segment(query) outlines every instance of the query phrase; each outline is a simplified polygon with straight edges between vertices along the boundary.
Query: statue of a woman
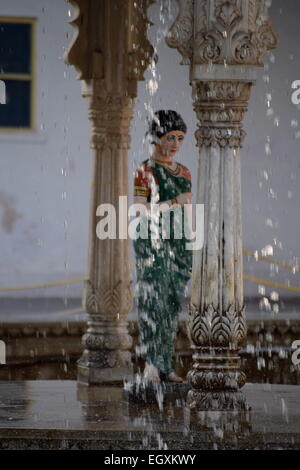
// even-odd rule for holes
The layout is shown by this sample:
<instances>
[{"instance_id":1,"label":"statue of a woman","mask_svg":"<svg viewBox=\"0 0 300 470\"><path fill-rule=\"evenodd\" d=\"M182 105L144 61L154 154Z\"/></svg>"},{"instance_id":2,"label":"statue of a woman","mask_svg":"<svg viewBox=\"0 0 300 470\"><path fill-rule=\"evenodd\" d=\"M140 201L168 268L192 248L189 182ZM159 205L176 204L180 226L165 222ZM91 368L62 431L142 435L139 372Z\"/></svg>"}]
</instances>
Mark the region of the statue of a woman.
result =
<instances>
[{"instance_id":1,"label":"statue of a woman","mask_svg":"<svg viewBox=\"0 0 300 470\"><path fill-rule=\"evenodd\" d=\"M182 378L177 376L172 367L172 358L178 323L178 317L188 281L190 279L192 264L192 252L186 249L187 220L184 214L184 204L192 204L191 181L191 174L187 167L172 160L176 153L181 147L184 140L187 128L181 116L173 110L161 110L156 112L148 130L155 148L151 157L142 162L141 166L135 171L134 188L134 203L143 204L149 212L154 203L158 209L158 219L159 234L158 238L153 238L153 231L150 227L149 216L147 222L148 238L138 237L133 243L136 256L137 278L137 297L138 319L140 338L140 352L145 360L144 379L158 383L163 379L175 382L183 382ZM170 212L170 226L168 236L163 238L162 218L166 211ZM182 228L180 239L176 234L176 230Z\"/></svg>"}]
</instances>

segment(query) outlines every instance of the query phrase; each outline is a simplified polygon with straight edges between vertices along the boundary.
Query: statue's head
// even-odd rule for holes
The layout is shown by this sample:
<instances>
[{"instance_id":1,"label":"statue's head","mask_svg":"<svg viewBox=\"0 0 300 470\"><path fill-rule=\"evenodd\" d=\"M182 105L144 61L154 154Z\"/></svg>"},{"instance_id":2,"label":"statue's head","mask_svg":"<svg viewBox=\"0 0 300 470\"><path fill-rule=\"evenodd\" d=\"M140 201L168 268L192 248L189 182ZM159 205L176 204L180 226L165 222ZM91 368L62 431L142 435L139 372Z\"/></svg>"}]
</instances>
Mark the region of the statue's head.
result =
<instances>
[{"instance_id":1,"label":"statue's head","mask_svg":"<svg viewBox=\"0 0 300 470\"><path fill-rule=\"evenodd\" d=\"M151 143L155 145L162 155L174 155L179 149L182 144L187 131L187 127L180 114L173 110L159 110L154 113L154 117L150 123L147 134L150 135Z\"/></svg>"}]
</instances>

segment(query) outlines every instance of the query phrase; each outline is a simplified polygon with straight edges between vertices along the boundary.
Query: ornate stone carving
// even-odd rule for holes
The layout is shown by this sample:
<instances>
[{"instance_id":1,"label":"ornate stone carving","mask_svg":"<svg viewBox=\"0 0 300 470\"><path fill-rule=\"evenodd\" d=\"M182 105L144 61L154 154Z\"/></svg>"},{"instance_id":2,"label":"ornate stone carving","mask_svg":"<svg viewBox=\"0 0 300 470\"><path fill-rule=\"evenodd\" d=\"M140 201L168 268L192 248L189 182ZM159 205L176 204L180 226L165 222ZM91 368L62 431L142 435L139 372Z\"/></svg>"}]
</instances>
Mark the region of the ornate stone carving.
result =
<instances>
[{"instance_id":1,"label":"ornate stone carving","mask_svg":"<svg viewBox=\"0 0 300 470\"><path fill-rule=\"evenodd\" d=\"M241 392L233 391L219 391L215 392L205 391L195 391L191 390L188 394L188 403L191 409L195 408L198 410L223 410L221 411L230 410L249 411L249 407L246 401L244 396Z\"/></svg>"},{"instance_id":2,"label":"ornate stone carving","mask_svg":"<svg viewBox=\"0 0 300 470\"><path fill-rule=\"evenodd\" d=\"M126 327L126 317L133 304L132 282L129 267L129 239L119 239L119 196L126 196L128 192L128 167L127 154L130 143L129 129L133 113L134 99L137 93L137 80L143 80L144 71L153 58L154 50L147 38L148 20L146 15L147 9L154 0L122 0L115 2L104 0L71 0L71 4L75 7L75 14L70 23L77 28L73 40L65 56L67 61L79 70L79 78L83 81L82 94L89 99L89 118L91 122L91 147L93 151L93 176L91 204L88 279L85 285L83 304L89 314L88 329L83 338L84 352L79 364L79 380L88 383L99 383L109 379L122 381L125 374L131 372L130 350L132 342ZM98 221L97 208L104 203L113 204L116 211L117 233L115 238L99 239L96 230Z\"/></svg>"},{"instance_id":3,"label":"ornate stone carving","mask_svg":"<svg viewBox=\"0 0 300 470\"><path fill-rule=\"evenodd\" d=\"M128 78L131 80L144 80L143 73L152 59L158 60L154 55L154 50L147 38L147 33L148 27L152 24L147 17L147 10L151 4L155 3L155 0L141 0L137 1L129 2L129 22L130 28L128 28L128 40L129 44L128 63Z\"/></svg>"},{"instance_id":4,"label":"ornate stone carving","mask_svg":"<svg viewBox=\"0 0 300 470\"><path fill-rule=\"evenodd\" d=\"M200 311L194 306L190 310L190 317L189 322L190 324L191 338L195 345L205 347L218 347L218 348L231 346L232 349L240 347L242 346L246 338L247 327L244 312L245 308L244 307L239 311L236 312L232 304L226 311L221 312L219 306L214 307L211 303Z\"/></svg>"},{"instance_id":5,"label":"ornate stone carving","mask_svg":"<svg viewBox=\"0 0 300 470\"><path fill-rule=\"evenodd\" d=\"M121 301L123 292L122 280L119 280L114 287L109 287L108 282L106 287L95 288L90 281L86 281L85 295L83 304L87 311L92 314L102 314L103 312L111 318L120 319L120 311L124 316L124 312L128 312L132 308L133 300L133 280L128 280L125 290L125 301L124 305L121 305Z\"/></svg>"},{"instance_id":6,"label":"ornate stone carving","mask_svg":"<svg viewBox=\"0 0 300 470\"><path fill-rule=\"evenodd\" d=\"M85 349L82 356L78 362L80 368L86 370L82 370L79 379L85 377L84 371L88 374L88 377L95 376L96 380L89 379L89 383L108 382L112 376L115 382L117 373L120 368L122 372L131 368L131 355L129 351L107 351L103 349L101 350L93 350ZM88 370L92 367L95 370ZM116 381L120 381L119 377Z\"/></svg>"},{"instance_id":7,"label":"ornate stone carving","mask_svg":"<svg viewBox=\"0 0 300 470\"><path fill-rule=\"evenodd\" d=\"M93 82L93 89L90 95L89 110L88 115L92 125L91 138L91 147L101 149L105 146L114 146L128 150L130 146L130 139L129 130L133 114L134 100L128 95L117 93L108 93L99 80Z\"/></svg>"},{"instance_id":8,"label":"ornate stone carving","mask_svg":"<svg viewBox=\"0 0 300 470\"><path fill-rule=\"evenodd\" d=\"M204 64L208 63L234 65L240 64L249 65L262 65L262 58L266 51L277 47L278 40L267 14L268 8L264 0L191 0L187 1L178 0L179 10L178 16L170 30L170 34L167 40L168 46L177 48L183 57L182 64Z\"/></svg>"},{"instance_id":9,"label":"ornate stone carving","mask_svg":"<svg viewBox=\"0 0 300 470\"><path fill-rule=\"evenodd\" d=\"M122 282L120 279L116 284L116 285L110 288L109 286L96 288L92 285L90 281L87 281L86 288L85 307L89 313L94 314L105 312L111 316L116 316L120 310L120 302L121 296L120 287Z\"/></svg>"},{"instance_id":10,"label":"ornate stone carving","mask_svg":"<svg viewBox=\"0 0 300 470\"><path fill-rule=\"evenodd\" d=\"M197 389L201 389L215 391L222 391L227 390L232 391L236 390L241 387L246 383L246 377L244 373L240 371L223 371L213 370L212 366L206 370L197 370L197 364L194 364L195 370L191 370L188 374L188 379L193 388ZM198 367L201 367L201 363L199 363Z\"/></svg>"},{"instance_id":11,"label":"ornate stone carving","mask_svg":"<svg viewBox=\"0 0 300 470\"><path fill-rule=\"evenodd\" d=\"M74 14L70 21L75 30L74 36L65 54L65 61L74 66L78 72L78 78L82 80L99 79L103 80L102 86L108 91L122 91L132 97L136 97L136 82L143 79L144 72L154 56L154 50L147 37L147 30L150 23L147 17L147 9L155 0L121 0L117 3L104 0L65 0L74 7ZM113 30L115 35L110 35Z\"/></svg>"},{"instance_id":12,"label":"ornate stone carving","mask_svg":"<svg viewBox=\"0 0 300 470\"><path fill-rule=\"evenodd\" d=\"M202 81L198 80L193 91L196 99L200 102L207 102L214 106L218 103L223 104L228 103L234 105L239 103L234 103L237 102L247 104L250 96L250 86L251 82L240 81L232 80L218 80Z\"/></svg>"},{"instance_id":13,"label":"ornate stone carving","mask_svg":"<svg viewBox=\"0 0 300 470\"><path fill-rule=\"evenodd\" d=\"M246 376L240 370L239 350L246 340L247 327L244 313L242 269L240 161L239 151L246 134L242 127L244 115L247 110L252 80L242 73L230 75L230 65L236 65L240 62L258 64L258 53L263 54L263 45L258 52L257 39L251 34L255 47L246 49L245 42L245 28L256 27L256 2L249 3L249 14L247 18L244 1L219 1L203 2L195 0L194 9L193 26L194 34L192 44L193 54L189 55L191 66L191 80L195 110L199 123L195 134L200 151L199 156L199 178L198 203L202 203L206 208L204 246L193 267L192 292L189 320L189 334L193 351L193 366L187 377L193 389L188 393L188 403L198 409L248 409L243 396L238 390L245 384ZM217 73L196 69L197 65L209 63L221 64L225 67ZM203 78L203 71L207 76Z\"/></svg>"},{"instance_id":14,"label":"ornate stone carving","mask_svg":"<svg viewBox=\"0 0 300 470\"><path fill-rule=\"evenodd\" d=\"M104 63L103 50L99 46L95 44L95 33L97 33L96 28L91 28L89 19L94 18L101 22L101 8L103 6L101 1L97 3L93 0L90 3L85 0L64 0L73 7L73 16L71 17L70 24L75 28L75 32L71 42L66 51L64 57L67 63L74 66L78 73L77 79L86 80L93 78L103 78L104 74ZM103 30L103 25L101 29Z\"/></svg>"},{"instance_id":15,"label":"ornate stone carving","mask_svg":"<svg viewBox=\"0 0 300 470\"><path fill-rule=\"evenodd\" d=\"M169 33L166 39L167 44L171 47L176 48L181 54L183 58L181 64L186 65L191 63L193 51L193 26L194 4L194 0L178 0L179 8L179 13L173 25L170 29ZM203 6L204 9L204 3Z\"/></svg>"},{"instance_id":16,"label":"ornate stone carving","mask_svg":"<svg viewBox=\"0 0 300 470\"><path fill-rule=\"evenodd\" d=\"M200 146L211 147L209 146L215 147L220 146L218 147L227 148L225 147L234 148L241 147L244 139L247 133L242 129L232 129L234 130L226 129L219 129L200 126L195 134L197 142L197 146L202 147Z\"/></svg>"},{"instance_id":17,"label":"ornate stone carving","mask_svg":"<svg viewBox=\"0 0 300 470\"><path fill-rule=\"evenodd\" d=\"M248 100L250 95L251 82L243 81L225 80L219 81L215 80L207 81L199 81L193 82L194 107L199 121L198 128L195 134L198 147L205 146L218 146L224 148L234 148L241 147L246 134L242 127L242 123L244 114L247 109Z\"/></svg>"}]
</instances>

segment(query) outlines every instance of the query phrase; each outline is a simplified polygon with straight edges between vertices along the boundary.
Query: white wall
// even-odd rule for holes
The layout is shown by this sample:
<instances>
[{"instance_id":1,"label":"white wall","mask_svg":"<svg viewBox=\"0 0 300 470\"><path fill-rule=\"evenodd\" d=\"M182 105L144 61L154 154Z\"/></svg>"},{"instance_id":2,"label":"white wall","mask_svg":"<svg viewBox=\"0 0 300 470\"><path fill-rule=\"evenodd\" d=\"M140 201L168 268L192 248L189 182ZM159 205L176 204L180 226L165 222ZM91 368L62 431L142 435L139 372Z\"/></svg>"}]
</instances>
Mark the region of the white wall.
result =
<instances>
[{"instance_id":1,"label":"white wall","mask_svg":"<svg viewBox=\"0 0 300 470\"><path fill-rule=\"evenodd\" d=\"M68 23L68 5L62 0L0 0L1 15L18 15L38 18L37 51L37 97L38 131L29 135L0 135L1 184L0 189L0 235L1 251L0 282L1 286L49 282L85 275L87 259L88 227L91 169L91 152L89 148L89 123L87 117L87 104L80 94L80 84L73 69L63 64L63 53L73 34L73 29ZM267 245L272 245L275 259L284 263L296 263L299 256L298 238L300 194L298 190L299 176L299 150L300 134L298 126L292 128L291 121L300 121L300 110L290 102L291 82L300 78L299 61L300 33L297 20L300 16L300 2L275 0L272 7L273 22L281 38L281 46L266 58L266 66L259 71L256 85L253 89L245 124L247 135L242 156L242 193L244 249L261 251ZM137 165L149 155L142 141L146 126L145 103L155 109L172 108L180 111L188 125L188 137L177 159L192 170L194 192L196 187L197 150L194 135L196 121L192 106L187 67L179 65L181 58L176 50L166 47L163 40L157 44L159 60L156 71L160 78L158 92L151 97L146 87L148 81L152 76L150 71L146 72L144 82L139 83L135 115L131 130L132 144L129 156L130 203L132 199L133 172ZM244 273L256 277L299 286L300 275L281 268L277 274L269 264L244 258ZM49 288L29 291L0 292L1 295L28 296L57 295L65 291L61 288ZM156 44L160 27L167 28L159 21L159 7L155 4L149 8L149 16L155 24L150 31L150 36ZM258 285L245 281L245 295L257 295ZM267 294L275 290L282 296L300 296L296 292L266 287ZM267 117L266 93L271 93L274 115ZM67 295L81 295L82 284L67 288ZM269 135L271 154L264 149ZM174 1L172 11L176 14L176 5ZM66 199L61 195L66 192Z\"/></svg>"},{"instance_id":2,"label":"white wall","mask_svg":"<svg viewBox=\"0 0 300 470\"><path fill-rule=\"evenodd\" d=\"M85 274L87 253L89 200L91 171L91 153L89 149L89 123L87 117L87 103L80 95L80 83L76 78L75 69L64 64L63 54L75 30L68 24L69 16L69 6L62 0L13 0L9 2L0 0L1 16L37 17L37 53L36 57L37 85L36 93L37 115L37 131L33 133L15 134L0 134L1 173L0 200L0 229L1 251L0 285L5 286L53 282ZM30 291L2 292L1 295L10 295L27 296L54 295L65 292L63 288L49 288ZM81 284L67 288L67 293L76 292L80 296Z\"/></svg>"}]
</instances>

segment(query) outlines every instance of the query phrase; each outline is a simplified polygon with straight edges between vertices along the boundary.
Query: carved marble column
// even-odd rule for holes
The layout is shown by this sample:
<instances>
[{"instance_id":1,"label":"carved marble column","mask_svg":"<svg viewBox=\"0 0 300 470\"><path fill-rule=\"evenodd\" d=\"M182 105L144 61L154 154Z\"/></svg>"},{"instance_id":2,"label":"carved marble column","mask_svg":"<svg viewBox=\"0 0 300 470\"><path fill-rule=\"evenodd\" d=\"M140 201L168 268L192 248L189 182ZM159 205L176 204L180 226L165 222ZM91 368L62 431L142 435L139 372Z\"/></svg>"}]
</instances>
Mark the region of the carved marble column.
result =
<instances>
[{"instance_id":1,"label":"carved marble column","mask_svg":"<svg viewBox=\"0 0 300 470\"><path fill-rule=\"evenodd\" d=\"M277 41L268 17L267 1L261 0L179 0L179 13L167 40L169 46L178 48L183 57L183 64L189 65L194 107L198 121L198 128L195 135L199 150L197 203L204 204L205 219L203 249L194 253L193 264L192 293L189 309L189 330L193 351L193 365L187 376L192 389L188 395L189 406L201 410L247 409L240 389L247 379L240 369L240 359L238 353L246 338L246 322L244 310L243 287L240 152L245 134L242 124L255 76L255 67L262 65L261 58L268 49L276 47Z\"/></svg>"},{"instance_id":2,"label":"carved marble column","mask_svg":"<svg viewBox=\"0 0 300 470\"><path fill-rule=\"evenodd\" d=\"M91 147L93 151L93 172L91 190L89 250L88 255L88 280L85 285L83 304L89 315L87 330L83 338L84 352L78 363L78 381L87 384L121 381L132 369L130 349L132 344L132 340L127 330L127 314L132 307L133 297L129 264L129 240L126 233L120 233L122 223L126 226L127 206L119 207L119 196L128 196L128 162L127 155L130 144L129 131L137 89L137 80L143 80L143 73L153 56L153 48L148 42L146 35L148 23L145 12L153 0L121 0L114 2L107 0L73 0L69 2L75 7L75 15L71 22L78 29L65 59L79 71L78 79L82 80L82 93L89 101L89 118L91 122ZM101 204L109 203L114 206L116 214L116 233L105 239L98 237L97 226L101 219L97 210Z\"/></svg>"}]
</instances>

